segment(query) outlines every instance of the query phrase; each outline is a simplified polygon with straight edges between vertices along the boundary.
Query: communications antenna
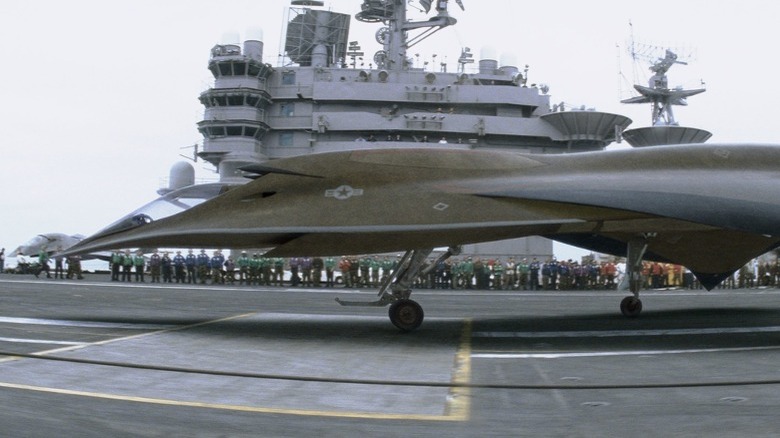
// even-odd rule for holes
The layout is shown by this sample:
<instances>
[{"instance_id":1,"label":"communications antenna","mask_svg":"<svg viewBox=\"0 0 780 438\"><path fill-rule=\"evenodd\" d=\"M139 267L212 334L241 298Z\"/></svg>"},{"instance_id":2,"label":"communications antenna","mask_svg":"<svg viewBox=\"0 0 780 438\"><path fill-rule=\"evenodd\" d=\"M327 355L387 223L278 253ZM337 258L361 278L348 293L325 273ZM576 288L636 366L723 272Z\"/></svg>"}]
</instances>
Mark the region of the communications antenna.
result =
<instances>
[{"instance_id":1,"label":"communications antenna","mask_svg":"<svg viewBox=\"0 0 780 438\"><path fill-rule=\"evenodd\" d=\"M695 56L695 51L689 49L639 43L634 39L633 26L630 22L631 29L631 39L628 45L628 50L634 69L634 80L633 89L640 95L620 101L629 104L651 103L651 126L624 131L623 138L634 147L667 144L703 143L713 134L703 129L688 127L681 127L674 116L673 105L687 105L687 98L704 92L703 83L701 88L685 89L681 86L670 87L667 74L674 65L687 65ZM641 65L647 68L649 75L644 85L640 85L639 73L636 69Z\"/></svg>"},{"instance_id":2,"label":"communications antenna","mask_svg":"<svg viewBox=\"0 0 780 438\"><path fill-rule=\"evenodd\" d=\"M636 42L633 33L633 26L630 22L631 30L631 41L627 48L635 68L641 64L646 66L650 73L646 86L637 84L639 73L635 71L635 83L633 87L639 94L638 96L623 100L622 103L652 103L652 125L678 126L671 108L675 105L687 105L686 98L707 91L703 88L685 90L681 85L670 89L667 73L675 64L688 65L688 61L694 58L695 52L690 49L673 48Z\"/></svg>"}]
</instances>

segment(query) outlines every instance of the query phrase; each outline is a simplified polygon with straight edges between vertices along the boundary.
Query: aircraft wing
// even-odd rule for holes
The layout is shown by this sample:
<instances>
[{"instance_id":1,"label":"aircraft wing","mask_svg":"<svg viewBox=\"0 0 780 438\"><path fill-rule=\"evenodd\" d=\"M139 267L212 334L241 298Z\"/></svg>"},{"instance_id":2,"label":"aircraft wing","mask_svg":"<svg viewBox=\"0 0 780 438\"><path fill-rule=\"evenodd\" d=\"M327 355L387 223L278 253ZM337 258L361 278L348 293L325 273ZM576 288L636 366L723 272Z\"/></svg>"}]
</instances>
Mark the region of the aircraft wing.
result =
<instances>
[{"instance_id":1,"label":"aircraft wing","mask_svg":"<svg viewBox=\"0 0 780 438\"><path fill-rule=\"evenodd\" d=\"M557 177L524 177L495 184L480 182L473 189L487 196L511 199L559 202L569 208L573 205L599 207L647 214L655 218L652 224L639 221L602 221L591 233L559 232L546 236L556 240L596 251L625 256L627 242L641 233L649 234L647 258L687 265L704 284L715 285L751 258L777 247L780 228L775 219L780 213L777 164L776 151L743 149L712 149L709 154L698 157L695 166L676 145L665 148L666 156L654 164L642 150L625 151L635 164L630 169L618 168L608 169L598 162L589 163L585 160Z\"/></svg>"},{"instance_id":2,"label":"aircraft wing","mask_svg":"<svg viewBox=\"0 0 780 438\"><path fill-rule=\"evenodd\" d=\"M629 240L647 237L648 256L689 266L708 285L741 267L746 261L780 244L780 186L777 182L780 165L780 147L760 145L681 145L615 151L561 155L540 155L445 149L380 149L319 154L272 161L254 181L167 218L107 230L82 242L69 252L148 246L231 248L273 248L268 255L337 255L384 252L474 243L539 234L595 250L620 254Z\"/></svg>"}]
</instances>

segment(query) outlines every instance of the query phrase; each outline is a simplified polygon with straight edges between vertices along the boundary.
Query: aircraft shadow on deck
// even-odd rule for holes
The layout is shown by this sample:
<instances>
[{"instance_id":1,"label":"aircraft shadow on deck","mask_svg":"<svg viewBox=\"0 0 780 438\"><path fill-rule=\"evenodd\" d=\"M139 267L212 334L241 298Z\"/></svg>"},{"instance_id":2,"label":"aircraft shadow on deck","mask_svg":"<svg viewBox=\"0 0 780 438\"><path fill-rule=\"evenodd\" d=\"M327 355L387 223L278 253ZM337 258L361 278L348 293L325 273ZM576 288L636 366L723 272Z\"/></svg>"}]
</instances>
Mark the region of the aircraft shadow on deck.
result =
<instances>
[{"instance_id":1,"label":"aircraft shadow on deck","mask_svg":"<svg viewBox=\"0 0 780 438\"><path fill-rule=\"evenodd\" d=\"M417 331L410 333L402 333L384 319L384 312L378 312L376 318L351 315L338 316L305 315L275 313L268 319L261 312L251 316L210 322L202 319L182 317L97 317L93 315L68 316L48 315L50 319L79 321L99 323L124 324L130 328L134 325L154 325L194 333L203 336L227 336L239 338L314 339L325 342L329 340L374 343L380 338L384 339L396 337L413 338L420 342L440 342L444 339L459 339L462 335L465 319L449 319L431 318ZM708 307L667 310L648 310L637 318L627 318L613 312L592 314L557 316L518 316L480 317L471 319L471 331L476 332L520 332L529 333L591 331L623 331L703 329L780 326L780 309Z\"/></svg>"}]
</instances>

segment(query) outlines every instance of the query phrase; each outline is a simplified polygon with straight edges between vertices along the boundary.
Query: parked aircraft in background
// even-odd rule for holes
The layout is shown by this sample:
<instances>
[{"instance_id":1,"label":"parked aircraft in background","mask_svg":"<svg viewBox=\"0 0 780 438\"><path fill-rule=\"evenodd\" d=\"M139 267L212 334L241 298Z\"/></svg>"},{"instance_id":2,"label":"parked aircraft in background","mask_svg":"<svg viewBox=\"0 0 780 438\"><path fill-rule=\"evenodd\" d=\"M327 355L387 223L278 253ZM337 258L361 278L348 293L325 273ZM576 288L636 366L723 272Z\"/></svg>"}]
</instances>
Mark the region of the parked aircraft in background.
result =
<instances>
[{"instance_id":1,"label":"parked aircraft in background","mask_svg":"<svg viewBox=\"0 0 780 438\"><path fill-rule=\"evenodd\" d=\"M62 251L66 250L83 240L85 236L79 234L69 235L62 233L44 233L34 237L22 245L18 246L9 256L14 257L24 256L29 257L38 257L43 250L50 256ZM87 260L91 259L110 260L110 252L106 251L89 252L82 255L82 259Z\"/></svg>"},{"instance_id":2,"label":"parked aircraft in background","mask_svg":"<svg viewBox=\"0 0 780 438\"><path fill-rule=\"evenodd\" d=\"M27 256L37 256L43 251L50 255L59 250L64 250L71 247L85 238L83 235L69 235L61 233L46 233L35 236L25 243L19 246L9 255L10 257Z\"/></svg>"},{"instance_id":3,"label":"parked aircraft in background","mask_svg":"<svg viewBox=\"0 0 780 438\"><path fill-rule=\"evenodd\" d=\"M84 253L103 249L151 246L187 247L272 248L267 256L300 256L361 254L407 250L401 267L380 289L379 300L365 305L390 305L390 320L402 330L413 330L422 323L423 309L410 298L410 288L434 247L450 247L447 257L463 244L538 235L599 252L625 256L632 294L621 302L622 313L636 317L643 308L639 296L641 260L646 259L685 265L710 289L754 257L780 246L780 146L764 145L700 144L556 155L520 154L490 150L416 149L377 149L327 153L280 159L244 170L255 173L256 180L165 219L134 215L79 243L66 253Z\"/></svg>"}]
</instances>

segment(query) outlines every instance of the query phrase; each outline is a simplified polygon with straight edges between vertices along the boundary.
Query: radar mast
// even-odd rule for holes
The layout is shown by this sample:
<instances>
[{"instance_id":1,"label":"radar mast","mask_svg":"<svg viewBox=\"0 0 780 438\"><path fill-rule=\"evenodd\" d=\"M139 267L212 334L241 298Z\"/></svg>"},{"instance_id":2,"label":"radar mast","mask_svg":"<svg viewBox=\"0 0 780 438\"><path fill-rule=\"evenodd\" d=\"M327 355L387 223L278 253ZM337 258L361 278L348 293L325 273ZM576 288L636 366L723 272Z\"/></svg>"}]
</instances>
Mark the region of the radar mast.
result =
<instances>
[{"instance_id":1,"label":"radar mast","mask_svg":"<svg viewBox=\"0 0 780 438\"><path fill-rule=\"evenodd\" d=\"M677 54L666 48L664 57L659 59L650 66L650 71L654 73L650 78L647 87L635 83L634 88L641 95L633 98L622 100L621 103L652 103L652 126L679 126L674 117L672 106L677 105L687 105L686 98L707 91L703 88L686 90L681 87L669 88L667 72L675 64L687 65L687 62L679 61Z\"/></svg>"},{"instance_id":2,"label":"radar mast","mask_svg":"<svg viewBox=\"0 0 780 438\"><path fill-rule=\"evenodd\" d=\"M376 41L384 47L383 49L375 53L373 59L378 68L388 70L406 70L413 64L407 55L408 49L445 27L456 24L457 20L449 15L448 9L450 0L435 0L435 16L427 21L407 21L407 0L364 0L360 12L355 15L356 20L368 23L381 23L385 25L376 32ZM433 7L433 0L418 0L419 5L426 14L430 14ZM422 30L410 39L408 33L414 30ZM455 0L462 10L466 10L461 0Z\"/></svg>"},{"instance_id":3,"label":"radar mast","mask_svg":"<svg viewBox=\"0 0 780 438\"><path fill-rule=\"evenodd\" d=\"M635 63L641 59L654 59L649 69L652 73L647 86L634 84L633 88L638 92L639 96L621 100L621 103L632 104L650 103L652 107L651 120L651 127L637 128L623 132L623 138L630 144L635 147L669 144L703 143L713 135L708 131L702 129L687 127L681 127L674 116L673 109L675 105L687 106L687 98L705 92L706 88L690 89L685 89L681 86L669 88L667 74L670 68L676 64L687 65L687 62L678 59L677 53L667 48L663 49L663 57L655 56L651 58L647 53L658 53L659 47L653 46L644 46L644 50L640 52L632 40L630 54Z\"/></svg>"}]
</instances>

